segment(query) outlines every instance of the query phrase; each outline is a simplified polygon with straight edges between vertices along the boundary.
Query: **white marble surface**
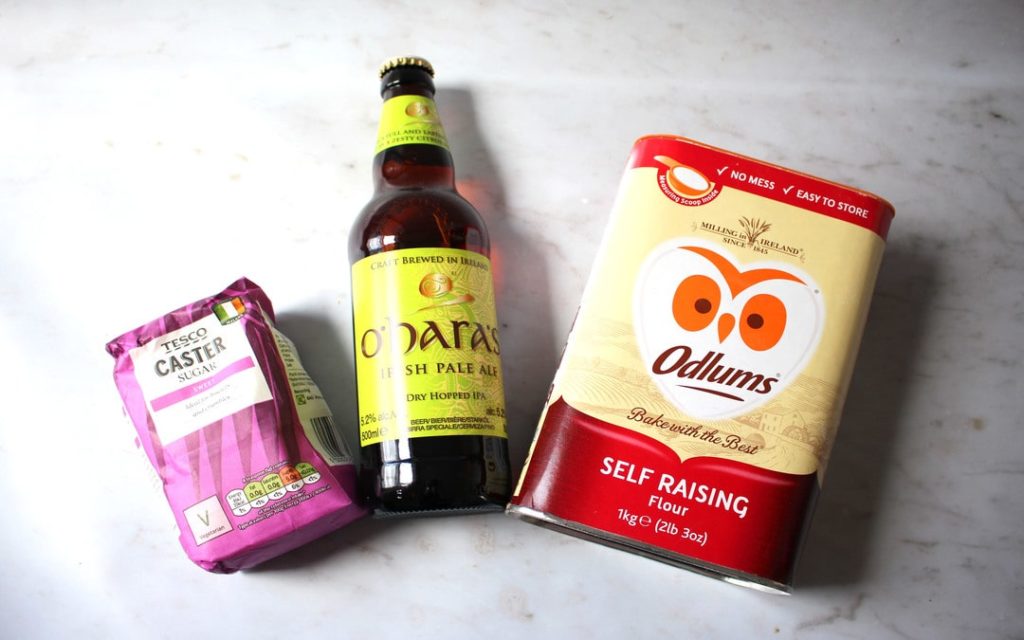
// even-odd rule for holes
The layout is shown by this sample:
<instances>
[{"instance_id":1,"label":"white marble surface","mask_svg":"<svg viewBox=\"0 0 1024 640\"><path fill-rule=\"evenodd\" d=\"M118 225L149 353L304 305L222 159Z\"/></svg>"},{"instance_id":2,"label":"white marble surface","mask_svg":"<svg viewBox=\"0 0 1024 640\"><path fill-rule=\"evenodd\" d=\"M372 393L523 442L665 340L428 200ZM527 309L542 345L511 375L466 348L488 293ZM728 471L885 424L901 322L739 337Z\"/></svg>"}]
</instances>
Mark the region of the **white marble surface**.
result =
<instances>
[{"instance_id":1,"label":"white marble surface","mask_svg":"<svg viewBox=\"0 0 1024 640\"><path fill-rule=\"evenodd\" d=\"M0 1L0 496L0 636L13 638L358 637L482 638L562 637L1003 638L1024 636L1024 465L1022 357L1024 330L1024 5L1018 2L784 2L173 3ZM465 192L483 209L505 269L499 292L514 464L520 467L633 139L648 132L677 133L877 192L894 202L897 213L835 453L791 599L762 595L501 517L361 523L248 573L215 577L189 564L178 545L172 519L121 416L105 340L187 301L215 292L242 273L264 286L339 417L353 415L348 275L344 241L353 216L370 194L370 164L379 106L374 69L383 58L409 52L429 57L438 69L439 101Z\"/></svg>"}]
</instances>

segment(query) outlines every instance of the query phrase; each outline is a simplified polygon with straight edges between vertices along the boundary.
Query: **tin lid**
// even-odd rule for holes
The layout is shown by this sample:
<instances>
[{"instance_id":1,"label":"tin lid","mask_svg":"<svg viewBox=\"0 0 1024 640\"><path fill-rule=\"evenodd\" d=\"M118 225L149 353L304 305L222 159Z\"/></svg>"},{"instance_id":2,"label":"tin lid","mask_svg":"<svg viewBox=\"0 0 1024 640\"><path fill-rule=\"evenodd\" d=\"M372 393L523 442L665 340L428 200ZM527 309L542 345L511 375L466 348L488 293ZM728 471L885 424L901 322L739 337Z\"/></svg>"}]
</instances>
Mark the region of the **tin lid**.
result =
<instances>
[{"instance_id":1,"label":"tin lid","mask_svg":"<svg viewBox=\"0 0 1024 640\"><path fill-rule=\"evenodd\" d=\"M629 167L653 167L663 171L673 163L684 164L700 173L702 179L719 186L733 188L850 223L873 232L885 240L895 213L893 205L876 194L705 144L685 137L666 134L641 136L635 143ZM703 196L697 201L702 204L710 200L709 196ZM674 158L686 158L686 163L679 163ZM749 180L760 175L763 181Z\"/></svg>"},{"instance_id":2,"label":"tin lid","mask_svg":"<svg viewBox=\"0 0 1024 640\"><path fill-rule=\"evenodd\" d=\"M380 66L379 75L382 78L389 71L398 67L406 66L422 68L432 77L434 76L434 70L431 64L424 58L412 56L402 56L400 57L394 57L387 60Z\"/></svg>"}]
</instances>

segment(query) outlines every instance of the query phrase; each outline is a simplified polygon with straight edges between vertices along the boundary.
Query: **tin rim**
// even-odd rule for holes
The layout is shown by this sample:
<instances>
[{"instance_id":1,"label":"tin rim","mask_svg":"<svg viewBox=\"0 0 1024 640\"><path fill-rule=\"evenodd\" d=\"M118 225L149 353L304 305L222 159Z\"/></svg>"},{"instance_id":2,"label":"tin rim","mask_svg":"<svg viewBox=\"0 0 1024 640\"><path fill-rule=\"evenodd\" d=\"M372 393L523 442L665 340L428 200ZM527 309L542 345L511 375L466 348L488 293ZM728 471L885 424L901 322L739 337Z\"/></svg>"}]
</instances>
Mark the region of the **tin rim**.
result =
<instances>
[{"instance_id":1,"label":"tin rim","mask_svg":"<svg viewBox=\"0 0 1024 640\"><path fill-rule=\"evenodd\" d=\"M766 165L778 170L786 172L808 179L828 184L838 188L854 192L879 202L882 210L890 222L895 216L895 209L891 202L875 193L846 184L831 180L764 160L705 143L683 136L672 134L651 134L641 136L634 141L634 146L644 140L653 139L675 140L691 144L734 156L741 159L762 165Z\"/></svg>"}]
</instances>

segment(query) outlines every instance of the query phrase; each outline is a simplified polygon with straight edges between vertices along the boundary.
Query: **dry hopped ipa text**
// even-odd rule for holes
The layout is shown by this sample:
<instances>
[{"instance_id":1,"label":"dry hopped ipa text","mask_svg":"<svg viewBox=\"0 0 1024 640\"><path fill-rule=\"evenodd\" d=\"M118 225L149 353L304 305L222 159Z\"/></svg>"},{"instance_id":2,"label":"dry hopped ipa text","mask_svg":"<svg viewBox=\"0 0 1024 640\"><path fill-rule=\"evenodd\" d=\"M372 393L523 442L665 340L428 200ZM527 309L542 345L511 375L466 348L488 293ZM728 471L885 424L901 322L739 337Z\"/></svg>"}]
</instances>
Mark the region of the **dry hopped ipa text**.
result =
<instances>
[{"instance_id":1,"label":"dry hopped ipa text","mask_svg":"<svg viewBox=\"0 0 1024 640\"><path fill-rule=\"evenodd\" d=\"M750 586L788 593L798 548L819 489L847 387L894 209L876 196L681 138L656 136L640 139L634 147L602 245L510 511L529 520Z\"/></svg>"},{"instance_id":2,"label":"dry hopped ipa text","mask_svg":"<svg viewBox=\"0 0 1024 640\"><path fill-rule=\"evenodd\" d=\"M510 491L503 387L488 234L481 216L455 189L453 162L434 101L433 69L421 58L397 58L387 62L381 69L381 92L384 100L374 165L375 195L356 220L350 236L354 340L358 394L363 486L378 516L425 512L495 510L504 507Z\"/></svg>"}]
</instances>

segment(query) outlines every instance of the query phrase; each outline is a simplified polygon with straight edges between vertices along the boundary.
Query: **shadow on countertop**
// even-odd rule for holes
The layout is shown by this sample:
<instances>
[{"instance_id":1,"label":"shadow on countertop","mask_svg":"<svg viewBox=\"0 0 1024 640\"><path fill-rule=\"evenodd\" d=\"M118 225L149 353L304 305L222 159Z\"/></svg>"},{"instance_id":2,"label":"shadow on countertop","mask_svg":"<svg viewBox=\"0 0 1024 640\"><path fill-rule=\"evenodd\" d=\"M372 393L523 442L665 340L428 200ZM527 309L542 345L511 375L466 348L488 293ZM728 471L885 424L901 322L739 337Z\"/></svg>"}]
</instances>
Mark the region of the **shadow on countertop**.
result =
<instances>
[{"instance_id":1,"label":"shadow on countertop","mask_svg":"<svg viewBox=\"0 0 1024 640\"><path fill-rule=\"evenodd\" d=\"M321 390L333 414L335 426L343 437L351 453L358 459L358 412L356 404L356 394L354 364L349 335L341 335L337 326L327 318L307 313L284 312L278 314L277 325L281 332L294 342L304 367Z\"/></svg>"},{"instance_id":2,"label":"shadow on countertop","mask_svg":"<svg viewBox=\"0 0 1024 640\"><path fill-rule=\"evenodd\" d=\"M512 480L514 486L524 462L559 359L565 336L555 334L549 272L550 264L543 245L523 234L510 213L498 167L493 159L486 136L480 130L472 91L464 86L438 86L437 98L455 165L457 190L480 211L489 230L500 330Z\"/></svg>"},{"instance_id":3,"label":"shadow on countertop","mask_svg":"<svg viewBox=\"0 0 1024 640\"><path fill-rule=\"evenodd\" d=\"M378 520L366 517L352 523L337 531L327 534L282 555L245 570L241 573L250 574L301 571L315 571L329 566L326 559L339 554L353 554L355 558L376 555L387 561L389 532L402 525L400 521Z\"/></svg>"},{"instance_id":4,"label":"shadow on countertop","mask_svg":"<svg viewBox=\"0 0 1024 640\"><path fill-rule=\"evenodd\" d=\"M875 290L854 373L813 520L797 569L795 584L798 591L818 587L855 584L861 581L869 563L887 486L898 463L893 457L893 445L902 423L909 390L927 320L924 311L933 292L937 266L932 258L907 241L901 243L898 235L887 248Z\"/></svg>"}]
</instances>

